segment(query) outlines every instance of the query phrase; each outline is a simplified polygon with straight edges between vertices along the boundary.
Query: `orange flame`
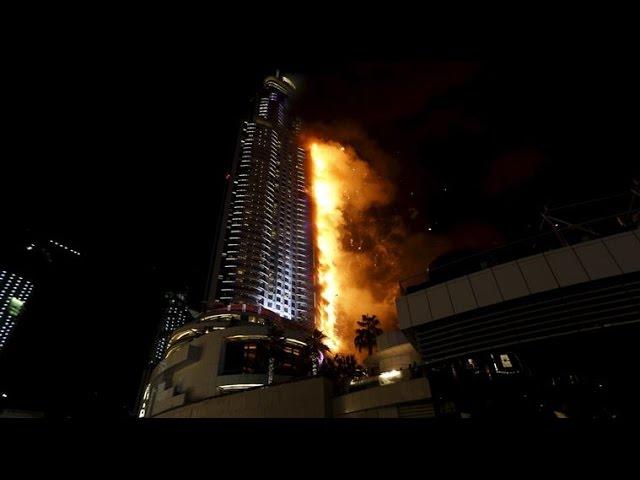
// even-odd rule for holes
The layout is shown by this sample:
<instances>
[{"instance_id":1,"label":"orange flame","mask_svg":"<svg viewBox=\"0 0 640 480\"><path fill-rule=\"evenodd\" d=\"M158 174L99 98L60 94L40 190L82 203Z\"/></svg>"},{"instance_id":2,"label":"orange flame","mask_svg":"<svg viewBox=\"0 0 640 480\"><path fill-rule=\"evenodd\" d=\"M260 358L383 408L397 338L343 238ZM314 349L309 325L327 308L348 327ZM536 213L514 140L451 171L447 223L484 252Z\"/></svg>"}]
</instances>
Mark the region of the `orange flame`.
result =
<instances>
[{"instance_id":1,"label":"orange flame","mask_svg":"<svg viewBox=\"0 0 640 480\"><path fill-rule=\"evenodd\" d=\"M310 146L311 168L311 195L314 207L314 218L316 241L316 282L318 289L316 325L328 338L327 344L334 353L353 350L352 340L356 322L361 314L369 312L380 316L395 317L394 298L396 292L387 290L385 299L376 298L375 287L362 279L363 272L373 268L370 255L363 253L362 242L354 238L350 231L350 225L365 217L366 212L371 206L387 204L393 195L388 185L376 177L367 163L357 157L354 151L334 142L316 141Z\"/></svg>"},{"instance_id":2,"label":"orange flame","mask_svg":"<svg viewBox=\"0 0 640 480\"><path fill-rule=\"evenodd\" d=\"M319 297L316 325L328 338L327 344L332 351L340 351L340 341L337 335L336 328L337 315L336 308L338 298L336 259L338 250L340 228L344 222L340 208L341 204L339 184L335 180L335 175L333 171L334 153L332 148L315 143L311 145L312 175L312 194L315 210L314 220L316 233L317 265L317 282L319 289Z\"/></svg>"}]
</instances>

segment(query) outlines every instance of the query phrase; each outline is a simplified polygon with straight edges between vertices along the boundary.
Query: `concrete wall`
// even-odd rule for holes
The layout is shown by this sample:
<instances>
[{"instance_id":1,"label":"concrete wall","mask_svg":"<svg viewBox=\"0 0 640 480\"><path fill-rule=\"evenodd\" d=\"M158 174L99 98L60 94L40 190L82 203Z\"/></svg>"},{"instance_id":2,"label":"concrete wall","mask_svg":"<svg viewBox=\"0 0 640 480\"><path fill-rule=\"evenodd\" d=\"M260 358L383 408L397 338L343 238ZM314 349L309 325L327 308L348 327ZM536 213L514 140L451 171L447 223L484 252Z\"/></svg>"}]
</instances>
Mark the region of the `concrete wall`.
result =
<instances>
[{"instance_id":1,"label":"concrete wall","mask_svg":"<svg viewBox=\"0 0 640 480\"><path fill-rule=\"evenodd\" d=\"M640 271L640 229L562 248L520 259L477 272L398 298L397 305L400 327L402 329L511 299L592 280L633 272Z\"/></svg>"},{"instance_id":2,"label":"concrete wall","mask_svg":"<svg viewBox=\"0 0 640 480\"><path fill-rule=\"evenodd\" d=\"M405 339L405 343L389 347L377 352L366 359L364 363L367 368L378 368L380 372L395 370L407 369L412 363L421 363L421 356L409 342Z\"/></svg>"},{"instance_id":3,"label":"concrete wall","mask_svg":"<svg viewBox=\"0 0 640 480\"><path fill-rule=\"evenodd\" d=\"M157 415L156 418L324 418L331 415L329 400L330 392L329 382L325 378L317 377L306 380L302 380L249 391L219 396L173 409Z\"/></svg>"},{"instance_id":4,"label":"concrete wall","mask_svg":"<svg viewBox=\"0 0 640 480\"><path fill-rule=\"evenodd\" d=\"M430 387L426 378L420 378L362 390L331 399L331 386L329 381L321 377L316 377L233 394L218 396L185 405L175 407L153 416L155 418L354 418L395 418L408 416L407 411L412 416L433 416Z\"/></svg>"},{"instance_id":5,"label":"concrete wall","mask_svg":"<svg viewBox=\"0 0 640 480\"><path fill-rule=\"evenodd\" d=\"M333 399L333 416L339 418L362 417L381 417L398 416L397 406L400 404L431 400L431 392L429 383L426 378L418 378L412 380L402 381L388 385L370 388L340 396Z\"/></svg>"},{"instance_id":6,"label":"concrete wall","mask_svg":"<svg viewBox=\"0 0 640 480\"><path fill-rule=\"evenodd\" d=\"M399 345L404 344L408 342L407 338L401 330L390 330L384 332L376 338L377 347L378 351L382 351L389 348Z\"/></svg>"}]
</instances>

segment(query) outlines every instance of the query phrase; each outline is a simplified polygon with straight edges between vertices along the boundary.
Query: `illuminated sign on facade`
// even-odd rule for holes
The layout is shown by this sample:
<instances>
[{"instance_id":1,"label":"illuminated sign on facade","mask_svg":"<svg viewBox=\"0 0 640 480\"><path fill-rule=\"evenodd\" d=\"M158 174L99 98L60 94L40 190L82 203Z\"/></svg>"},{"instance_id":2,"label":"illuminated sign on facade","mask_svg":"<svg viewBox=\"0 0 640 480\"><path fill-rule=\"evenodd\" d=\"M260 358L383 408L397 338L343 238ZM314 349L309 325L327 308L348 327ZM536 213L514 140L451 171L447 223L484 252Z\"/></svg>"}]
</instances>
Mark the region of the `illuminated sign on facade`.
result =
<instances>
[{"instance_id":1,"label":"illuminated sign on facade","mask_svg":"<svg viewBox=\"0 0 640 480\"><path fill-rule=\"evenodd\" d=\"M12 296L9 300L8 310L9 314L15 317L17 317L21 312L25 303L25 302L17 298L13 297Z\"/></svg>"},{"instance_id":2,"label":"illuminated sign on facade","mask_svg":"<svg viewBox=\"0 0 640 480\"><path fill-rule=\"evenodd\" d=\"M27 280L14 273L2 270L0 270L0 349L2 349L15 325L16 318L23 312L26 303L33 289L33 284Z\"/></svg>"}]
</instances>

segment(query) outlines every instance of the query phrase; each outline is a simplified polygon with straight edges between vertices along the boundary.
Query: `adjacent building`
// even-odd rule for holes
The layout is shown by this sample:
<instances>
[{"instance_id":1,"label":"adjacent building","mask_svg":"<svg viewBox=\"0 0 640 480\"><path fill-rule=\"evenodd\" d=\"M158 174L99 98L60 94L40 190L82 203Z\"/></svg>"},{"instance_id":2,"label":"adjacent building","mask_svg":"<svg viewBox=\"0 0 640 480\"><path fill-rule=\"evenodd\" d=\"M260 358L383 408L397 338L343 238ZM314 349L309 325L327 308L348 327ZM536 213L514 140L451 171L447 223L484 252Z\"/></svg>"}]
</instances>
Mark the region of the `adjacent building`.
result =
<instances>
[{"instance_id":1,"label":"adjacent building","mask_svg":"<svg viewBox=\"0 0 640 480\"><path fill-rule=\"evenodd\" d=\"M182 292L166 292L164 296L164 303L158 331L152 345L149 361L149 366L154 366L164 358L170 338L174 331L194 319L186 301L186 294Z\"/></svg>"},{"instance_id":2,"label":"adjacent building","mask_svg":"<svg viewBox=\"0 0 640 480\"><path fill-rule=\"evenodd\" d=\"M640 394L637 387L634 339L640 335L640 229L617 228L622 232L597 237L592 229L572 227L564 229L575 236L572 240L562 236L564 247L548 248L549 237L536 239L527 245L518 245L477 256L424 276L422 283L403 284L403 295L397 299L399 326L420 354L439 403L440 411L472 416L508 412L517 407L520 411L514 414L550 412L558 417L614 418L622 412L632 412Z\"/></svg>"},{"instance_id":3,"label":"adjacent building","mask_svg":"<svg viewBox=\"0 0 640 480\"><path fill-rule=\"evenodd\" d=\"M497 264L447 281L427 283L423 288L418 287L397 299L400 326L414 342L426 362L434 363L539 339L563 336L587 330L613 328L640 322L640 229L584 242Z\"/></svg>"},{"instance_id":4,"label":"adjacent building","mask_svg":"<svg viewBox=\"0 0 640 480\"><path fill-rule=\"evenodd\" d=\"M227 192L215 257L209 303L244 304L266 308L289 320L312 322L314 313L313 260L309 197L307 193L306 152L299 138L300 122L292 116L291 109L296 87L287 77L277 75L266 78L256 98L254 110L250 119L242 123L231 174L228 178Z\"/></svg>"}]
</instances>

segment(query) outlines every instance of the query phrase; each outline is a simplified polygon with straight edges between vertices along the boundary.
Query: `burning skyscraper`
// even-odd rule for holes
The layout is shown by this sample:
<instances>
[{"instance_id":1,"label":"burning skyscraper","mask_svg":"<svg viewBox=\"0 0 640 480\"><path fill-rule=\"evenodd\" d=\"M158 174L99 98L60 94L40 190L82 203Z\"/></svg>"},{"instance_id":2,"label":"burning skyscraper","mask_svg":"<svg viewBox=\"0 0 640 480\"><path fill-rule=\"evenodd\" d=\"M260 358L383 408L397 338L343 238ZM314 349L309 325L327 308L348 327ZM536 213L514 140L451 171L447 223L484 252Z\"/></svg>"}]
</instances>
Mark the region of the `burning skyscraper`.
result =
<instances>
[{"instance_id":1,"label":"burning skyscraper","mask_svg":"<svg viewBox=\"0 0 640 480\"><path fill-rule=\"evenodd\" d=\"M210 303L247 304L274 311L286 319L312 322L314 313L313 266L312 235L306 169L306 152L299 139L300 121L291 115L291 106L296 86L287 77L276 75L265 79L256 99L251 119L242 123L232 170L229 176L224 208L217 245L209 298Z\"/></svg>"}]
</instances>

